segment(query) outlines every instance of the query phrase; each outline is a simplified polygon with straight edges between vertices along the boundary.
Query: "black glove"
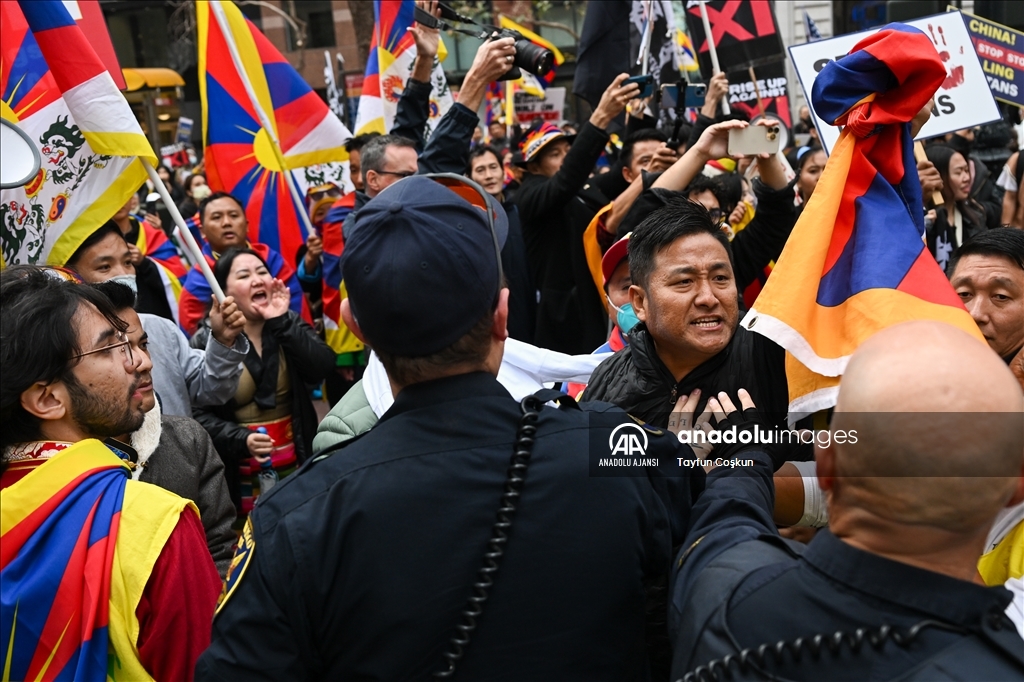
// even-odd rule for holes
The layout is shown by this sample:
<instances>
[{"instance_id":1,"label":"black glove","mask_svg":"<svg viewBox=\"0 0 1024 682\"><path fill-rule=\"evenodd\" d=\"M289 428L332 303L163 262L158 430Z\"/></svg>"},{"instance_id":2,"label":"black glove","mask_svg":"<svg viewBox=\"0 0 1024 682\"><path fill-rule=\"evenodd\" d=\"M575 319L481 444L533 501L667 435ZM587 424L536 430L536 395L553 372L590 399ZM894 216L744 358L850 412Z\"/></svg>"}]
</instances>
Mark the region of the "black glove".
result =
<instances>
[{"instance_id":1,"label":"black glove","mask_svg":"<svg viewBox=\"0 0 1024 682\"><path fill-rule=\"evenodd\" d=\"M781 451L776 452L772 446L757 442L759 438L763 440L765 435L771 433L773 429L765 420L756 408L752 407L744 410L737 409L715 424L715 429L721 432L723 439L728 435L731 441L734 429L736 438L734 442L714 444L714 456L726 459L732 458L744 450L756 450L767 453L773 462L773 469L777 471L787 459ZM742 438L743 433L749 434L749 438Z\"/></svg>"}]
</instances>

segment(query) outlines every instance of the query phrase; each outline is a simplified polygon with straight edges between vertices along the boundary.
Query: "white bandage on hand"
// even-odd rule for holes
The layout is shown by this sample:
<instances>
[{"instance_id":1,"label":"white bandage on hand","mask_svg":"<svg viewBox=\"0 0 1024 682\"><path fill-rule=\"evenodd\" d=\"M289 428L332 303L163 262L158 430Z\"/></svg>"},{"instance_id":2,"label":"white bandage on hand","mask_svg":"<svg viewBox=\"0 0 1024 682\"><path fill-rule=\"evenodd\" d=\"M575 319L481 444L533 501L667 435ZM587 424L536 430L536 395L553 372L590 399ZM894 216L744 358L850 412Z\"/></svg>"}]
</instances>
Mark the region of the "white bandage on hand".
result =
<instances>
[{"instance_id":1,"label":"white bandage on hand","mask_svg":"<svg viewBox=\"0 0 1024 682\"><path fill-rule=\"evenodd\" d=\"M794 526L820 528L828 525L828 513L824 494L818 484L816 473L816 462L811 461L807 462L790 462L800 473L804 489L804 513Z\"/></svg>"}]
</instances>

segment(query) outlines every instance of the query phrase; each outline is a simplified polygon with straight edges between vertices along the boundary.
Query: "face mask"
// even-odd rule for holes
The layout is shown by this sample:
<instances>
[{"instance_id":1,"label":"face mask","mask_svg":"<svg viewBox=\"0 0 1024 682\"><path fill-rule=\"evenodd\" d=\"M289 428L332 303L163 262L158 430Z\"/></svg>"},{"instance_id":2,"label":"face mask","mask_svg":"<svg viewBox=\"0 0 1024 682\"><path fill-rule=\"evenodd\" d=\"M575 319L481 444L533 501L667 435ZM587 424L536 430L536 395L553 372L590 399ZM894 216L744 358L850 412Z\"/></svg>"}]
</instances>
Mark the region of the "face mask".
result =
<instances>
[{"instance_id":1,"label":"face mask","mask_svg":"<svg viewBox=\"0 0 1024 682\"><path fill-rule=\"evenodd\" d=\"M196 187L192 191L192 196L194 201L197 202L201 201L211 195L212 191L208 185L201 185Z\"/></svg>"},{"instance_id":2,"label":"face mask","mask_svg":"<svg viewBox=\"0 0 1024 682\"><path fill-rule=\"evenodd\" d=\"M125 275L119 275L112 278L109 281L124 285L128 287L132 290L134 296L137 298L138 294L136 274L127 274Z\"/></svg>"},{"instance_id":3,"label":"face mask","mask_svg":"<svg viewBox=\"0 0 1024 682\"><path fill-rule=\"evenodd\" d=\"M627 333L640 322L634 311L631 303L627 303L620 308L610 304L617 313L616 318L616 323L623 334Z\"/></svg>"}]
</instances>

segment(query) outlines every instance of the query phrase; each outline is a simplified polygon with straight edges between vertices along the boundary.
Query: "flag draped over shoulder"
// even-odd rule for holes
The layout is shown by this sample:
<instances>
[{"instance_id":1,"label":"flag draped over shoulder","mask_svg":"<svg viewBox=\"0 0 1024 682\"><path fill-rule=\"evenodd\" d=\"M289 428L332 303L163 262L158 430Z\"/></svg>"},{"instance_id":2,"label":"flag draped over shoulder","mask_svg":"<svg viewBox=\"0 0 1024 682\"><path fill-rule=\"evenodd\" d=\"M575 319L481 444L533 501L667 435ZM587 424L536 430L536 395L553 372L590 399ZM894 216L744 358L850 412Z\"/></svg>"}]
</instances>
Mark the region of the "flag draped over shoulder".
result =
<instances>
[{"instance_id":1,"label":"flag draped over shoulder","mask_svg":"<svg viewBox=\"0 0 1024 682\"><path fill-rule=\"evenodd\" d=\"M4 263L65 263L86 237L115 214L147 178L138 156L156 164L156 156L130 107L81 30L60 0L21 0L0 2L0 98L0 116L19 125L39 147L42 163L38 176L25 187L0 192L0 238Z\"/></svg>"},{"instance_id":2,"label":"flag draped over shoulder","mask_svg":"<svg viewBox=\"0 0 1024 682\"><path fill-rule=\"evenodd\" d=\"M62 451L2 493L0 517L0 574L2 585L2 604L0 608L0 634L6 653L4 680L80 680L101 682L107 679L111 574L116 548L121 510L129 474L127 467L98 441L84 441Z\"/></svg>"},{"instance_id":3,"label":"flag draped over shoulder","mask_svg":"<svg viewBox=\"0 0 1024 682\"><path fill-rule=\"evenodd\" d=\"M387 133L393 127L398 103L412 70L413 62L417 54L414 36L407 31L414 23L415 0L373 0L375 22L355 124L356 135L370 132ZM454 103L441 65L448 53L442 40L432 72L431 83L430 112L427 125L428 134L433 131L439 120Z\"/></svg>"},{"instance_id":4,"label":"flag draped over shoulder","mask_svg":"<svg viewBox=\"0 0 1024 682\"><path fill-rule=\"evenodd\" d=\"M265 244L292 260L306 237L301 213L306 207L292 198L286 175L302 167L348 160L344 145L352 134L263 34L249 22L232 2L196 2L200 91L206 148L205 163L208 182L213 190L229 192L245 204L251 240ZM261 110L273 131L273 137L261 123Z\"/></svg>"},{"instance_id":5,"label":"flag draped over shoulder","mask_svg":"<svg viewBox=\"0 0 1024 682\"><path fill-rule=\"evenodd\" d=\"M900 24L891 24L857 44L848 56L828 64L815 80L812 96L815 111L830 124L845 126L814 193L804 209L781 256L758 299L741 324L767 336L786 348L791 415L834 406L840 377L853 351L875 332L908 320L935 320L955 325L984 342L982 335L925 246L922 195L913 154L909 121L920 111L946 77L946 71L931 41L918 29Z\"/></svg>"}]
</instances>

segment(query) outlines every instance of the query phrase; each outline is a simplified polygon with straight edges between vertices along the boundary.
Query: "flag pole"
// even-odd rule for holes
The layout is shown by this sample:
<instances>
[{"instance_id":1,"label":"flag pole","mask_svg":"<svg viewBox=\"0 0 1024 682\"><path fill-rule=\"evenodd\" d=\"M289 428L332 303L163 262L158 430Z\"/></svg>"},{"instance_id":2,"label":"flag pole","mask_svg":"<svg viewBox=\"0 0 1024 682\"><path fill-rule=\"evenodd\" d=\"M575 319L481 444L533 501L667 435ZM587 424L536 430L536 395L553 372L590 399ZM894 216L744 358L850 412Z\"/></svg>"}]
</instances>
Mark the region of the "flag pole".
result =
<instances>
[{"instance_id":1,"label":"flag pole","mask_svg":"<svg viewBox=\"0 0 1024 682\"><path fill-rule=\"evenodd\" d=\"M706 7L706 0L698 0L701 16L713 69L713 75L721 72L718 57L710 23ZM726 93L721 103L723 114L727 115L731 113L728 101L728 93Z\"/></svg>"},{"instance_id":2,"label":"flag pole","mask_svg":"<svg viewBox=\"0 0 1024 682\"><path fill-rule=\"evenodd\" d=\"M231 32L220 0L211 0L210 5L230 53L232 61L262 127L267 133L273 151L283 174L293 200L298 208L307 237L315 233L304 201L298 191L291 170L287 168L275 131L266 113L262 108L254 91L243 65Z\"/></svg>"},{"instance_id":3,"label":"flag pole","mask_svg":"<svg viewBox=\"0 0 1024 682\"><path fill-rule=\"evenodd\" d=\"M223 302L225 296L214 276L204 255L194 237L188 229L182 216L152 164L145 157L140 159L150 179L153 183L156 191L160 194L165 206L195 259L218 301Z\"/></svg>"},{"instance_id":4,"label":"flag pole","mask_svg":"<svg viewBox=\"0 0 1024 682\"><path fill-rule=\"evenodd\" d=\"M641 40L641 46L639 51L638 60L642 65L641 75L648 75L650 49L654 23L653 16L653 9L651 0L647 0L644 4L647 16L646 24L644 28L644 34Z\"/></svg>"}]
</instances>

